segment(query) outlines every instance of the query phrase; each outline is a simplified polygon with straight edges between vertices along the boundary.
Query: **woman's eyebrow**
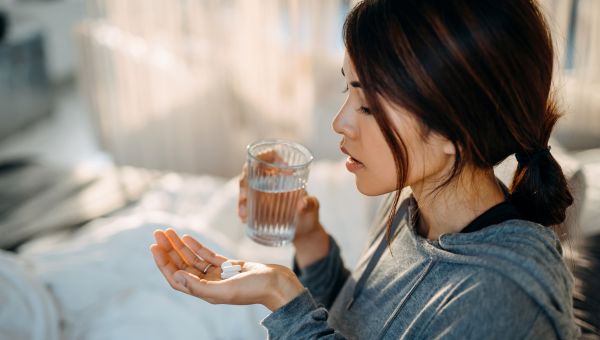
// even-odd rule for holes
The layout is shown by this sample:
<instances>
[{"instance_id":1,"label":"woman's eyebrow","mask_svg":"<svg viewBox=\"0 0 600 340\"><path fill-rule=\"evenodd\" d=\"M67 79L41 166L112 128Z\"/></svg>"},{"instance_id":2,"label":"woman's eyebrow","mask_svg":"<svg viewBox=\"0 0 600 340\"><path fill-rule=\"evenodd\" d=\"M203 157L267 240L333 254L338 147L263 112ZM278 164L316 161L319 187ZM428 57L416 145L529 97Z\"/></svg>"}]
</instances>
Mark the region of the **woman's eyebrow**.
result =
<instances>
[{"instance_id":1,"label":"woman's eyebrow","mask_svg":"<svg viewBox=\"0 0 600 340\"><path fill-rule=\"evenodd\" d=\"M352 87L357 88L361 88L361 86L360 82L356 81L351 81L350 84ZM341 71L342 74L345 78L345 73L343 68L342 66Z\"/></svg>"}]
</instances>

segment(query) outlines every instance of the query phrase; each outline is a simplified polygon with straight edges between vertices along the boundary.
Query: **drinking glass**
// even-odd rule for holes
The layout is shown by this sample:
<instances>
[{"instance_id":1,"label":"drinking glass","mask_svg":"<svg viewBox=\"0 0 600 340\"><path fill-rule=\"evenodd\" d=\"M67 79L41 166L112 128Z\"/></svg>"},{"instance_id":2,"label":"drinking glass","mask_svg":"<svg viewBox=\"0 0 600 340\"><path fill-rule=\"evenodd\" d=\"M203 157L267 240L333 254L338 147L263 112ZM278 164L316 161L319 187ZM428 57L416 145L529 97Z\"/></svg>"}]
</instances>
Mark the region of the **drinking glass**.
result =
<instances>
[{"instance_id":1,"label":"drinking glass","mask_svg":"<svg viewBox=\"0 0 600 340\"><path fill-rule=\"evenodd\" d=\"M298 202L302 196L308 179L309 167L313 159L311 152L304 146L295 142L279 139L265 139L253 143L247 146L247 174L248 186L247 207L248 211L246 233L254 241L264 245L277 247L286 245L293 240L296 228L296 213Z\"/></svg>"}]
</instances>

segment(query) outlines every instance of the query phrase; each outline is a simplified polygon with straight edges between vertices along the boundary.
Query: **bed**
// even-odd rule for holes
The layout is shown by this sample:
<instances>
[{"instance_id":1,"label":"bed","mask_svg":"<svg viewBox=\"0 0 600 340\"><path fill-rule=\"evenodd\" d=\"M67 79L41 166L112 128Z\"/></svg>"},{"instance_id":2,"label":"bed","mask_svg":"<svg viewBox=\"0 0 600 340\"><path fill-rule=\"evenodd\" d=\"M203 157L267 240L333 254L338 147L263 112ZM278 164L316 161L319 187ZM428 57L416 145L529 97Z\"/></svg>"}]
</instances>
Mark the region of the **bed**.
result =
<instances>
[{"instance_id":1,"label":"bed","mask_svg":"<svg viewBox=\"0 0 600 340\"><path fill-rule=\"evenodd\" d=\"M236 214L238 179L159 172L135 168L107 166L91 169L59 170L42 167L26 161L18 161L0 169L0 184L10 183L16 189L6 194L0 207L0 246L6 250L0 251L0 339L188 339L192 336L201 339L265 339L267 334L258 322L268 314L268 309L258 305L244 306L212 305L172 290L155 267L148 246L153 242L152 233L157 228L173 227L181 233L188 233L225 256L255 261L291 265L292 247L268 248L250 241L244 234L244 228ZM342 247L342 255L349 268L355 264L362 249L368 226L380 199L366 197L356 192L353 176L346 171L342 162L319 161L313 165L307 189L321 200L321 221ZM600 231L597 222L600 217L600 151L589 153L569 161L561 160L572 186L586 188L578 191L575 219L582 225L581 235L591 235ZM503 165L496 170L500 178L508 178L510 166Z\"/></svg>"}]
</instances>

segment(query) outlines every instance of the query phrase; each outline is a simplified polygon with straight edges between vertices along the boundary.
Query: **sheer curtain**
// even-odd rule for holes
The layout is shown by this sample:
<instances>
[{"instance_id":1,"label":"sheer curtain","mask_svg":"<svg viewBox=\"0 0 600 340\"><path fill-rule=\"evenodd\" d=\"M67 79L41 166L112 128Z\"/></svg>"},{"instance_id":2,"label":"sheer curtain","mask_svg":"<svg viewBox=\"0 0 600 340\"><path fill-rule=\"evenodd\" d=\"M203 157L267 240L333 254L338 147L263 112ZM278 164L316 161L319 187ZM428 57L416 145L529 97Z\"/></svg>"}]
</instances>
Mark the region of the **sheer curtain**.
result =
<instances>
[{"instance_id":1,"label":"sheer curtain","mask_svg":"<svg viewBox=\"0 0 600 340\"><path fill-rule=\"evenodd\" d=\"M334 136L330 133L329 122L341 100L342 81L339 71L342 61L341 25L350 5L350 0L265 0L257 1L235 0L95 0L88 3L89 19L78 26L77 35L80 54L80 79L93 110L99 136L105 149L110 152L118 163L189 172L200 172L227 176L238 173L245 156L245 145L256 138L279 137L296 139L310 145L318 156L331 156L335 147Z\"/></svg>"},{"instance_id":2,"label":"sheer curtain","mask_svg":"<svg viewBox=\"0 0 600 340\"><path fill-rule=\"evenodd\" d=\"M89 19L80 25L77 34L79 44L81 82L94 112L98 134L106 150L110 152L118 163L154 168L229 176L238 172L245 156L245 145L254 139L266 137L283 137L298 140L308 145L319 158L340 156L336 146L338 138L331 130L330 123L342 101L343 80L339 74L343 53L341 30L344 17L355 0L126 0L88 0ZM558 61L556 86L566 114L559 124L558 137L566 146L581 147L598 142L600 135L600 0L540 0L549 16L557 46Z\"/></svg>"}]
</instances>

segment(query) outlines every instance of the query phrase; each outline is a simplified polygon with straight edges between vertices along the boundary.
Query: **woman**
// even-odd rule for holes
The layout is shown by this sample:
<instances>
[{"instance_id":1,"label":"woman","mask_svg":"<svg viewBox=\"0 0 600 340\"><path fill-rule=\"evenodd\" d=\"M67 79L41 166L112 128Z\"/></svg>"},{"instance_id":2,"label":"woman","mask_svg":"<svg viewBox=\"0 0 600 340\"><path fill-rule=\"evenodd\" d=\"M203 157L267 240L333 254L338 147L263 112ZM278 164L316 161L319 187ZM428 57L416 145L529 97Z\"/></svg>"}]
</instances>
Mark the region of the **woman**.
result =
<instances>
[{"instance_id":1,"label":"woman","mask_svg":"<svg viewBox=\"0 0 600 340\"><path fill-rule=\"evenodd\" d=\"M158 266L173 288L215 304L263 304L274 312L262 321L271 338L469 338L573 338L579 335L572 313L572 277L562 260L560 244L552 227L564 221L566 208L573 202L561 169L551 154L548 142L553 127L559 116L550 95L553 66L552 40L539 9L533 0L451 0L367 0L358 4L347 17L344 27L346 52L342 72L348 85L348 98L333 121L333 129L342 136L341 150L348 155L347 169L355 174L358 191L367 195L391 194L383 209L382 220L373 226L364 256L352 274L344 266L336 243L319 223L317 199L307 195L298 209L298 227L294 242L296 252L293 271L283 266L231 261L242 266L242 274L221 282L219 265L228 259L214 253L186 235L182 239L172 230L155 232L157 244L150 247ZM494 175L493 166L515 153L519 164L510 188L504 188ZM245 219L246 182L242 176L239 215Z\"/></svg>"}]
</instances>

